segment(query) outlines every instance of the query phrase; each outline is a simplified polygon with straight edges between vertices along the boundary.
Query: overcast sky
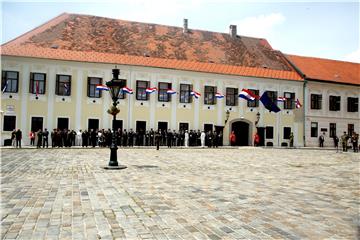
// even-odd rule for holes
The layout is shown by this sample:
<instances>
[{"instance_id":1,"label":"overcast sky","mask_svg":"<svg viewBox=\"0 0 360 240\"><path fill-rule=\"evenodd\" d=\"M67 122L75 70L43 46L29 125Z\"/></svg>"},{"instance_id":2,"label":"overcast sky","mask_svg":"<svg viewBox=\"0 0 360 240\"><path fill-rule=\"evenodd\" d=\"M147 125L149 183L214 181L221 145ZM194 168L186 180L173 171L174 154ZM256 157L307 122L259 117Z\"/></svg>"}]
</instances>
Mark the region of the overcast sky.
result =
<instances>
[{"instance_id":1,"label":"overcast sky","mask_svg":"<svg viewBox=\"0 0 360 240\"><path fill-rule=\"evenodd\" d=\"M265 1L259 2L235 0L119 0L115 2L107 0L99 1L32 1L12 2L2 2L2 30L1 43L6 42L38 26L64 12L87 14L127 20L176 26L182 26L183 18L189 19L189 28L228 33L229 24L237 24L239 35L266 38L274 49L291 54L360 62L359 33L359 15L360 7L359 1L351 2L324 1L315 3L307 1L297 2L284 1L280 2Z\"/></svg>"}]
</instances>

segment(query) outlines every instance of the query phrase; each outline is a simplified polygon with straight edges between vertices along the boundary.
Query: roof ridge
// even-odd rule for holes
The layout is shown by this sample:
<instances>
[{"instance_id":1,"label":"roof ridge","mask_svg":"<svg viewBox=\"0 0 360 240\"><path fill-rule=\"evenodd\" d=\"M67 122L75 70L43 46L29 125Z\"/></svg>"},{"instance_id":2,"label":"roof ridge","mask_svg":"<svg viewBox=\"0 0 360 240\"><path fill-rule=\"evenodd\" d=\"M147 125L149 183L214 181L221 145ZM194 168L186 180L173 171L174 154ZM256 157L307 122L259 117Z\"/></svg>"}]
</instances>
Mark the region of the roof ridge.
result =
<instances>
[{"instance_id":1,"label":"roof ridge","mask_svg":"<svg viewBox=\"0 0 360 240\"><path fill-rule=\"evenodd\" d=\"M347 63L360 65L360 63L347 61L341 60L332 59L324 58L309 56L305 56L290 54L284 54L291 57L293 56L294 57L308 58L315 59L330 61L342 62Z\"/></svg>"},{"instance_id":2,"label":"roof ridge","mask_svg":"<svg viewBox=\"0 0 360 240\"><path fill-rule=\"evenodd\" d=\"M43 28L54 25L60 21L58 20L61 20L69 16L70 14L66 12L64 12L59 15L55 17L36 27L24 33L17 37L2 44L1 43L1 47L11 43L15 43L22 41L20 40L25 40L38 33L38 31L41 31L42 29Z\"/></svg>"}]
</instances>

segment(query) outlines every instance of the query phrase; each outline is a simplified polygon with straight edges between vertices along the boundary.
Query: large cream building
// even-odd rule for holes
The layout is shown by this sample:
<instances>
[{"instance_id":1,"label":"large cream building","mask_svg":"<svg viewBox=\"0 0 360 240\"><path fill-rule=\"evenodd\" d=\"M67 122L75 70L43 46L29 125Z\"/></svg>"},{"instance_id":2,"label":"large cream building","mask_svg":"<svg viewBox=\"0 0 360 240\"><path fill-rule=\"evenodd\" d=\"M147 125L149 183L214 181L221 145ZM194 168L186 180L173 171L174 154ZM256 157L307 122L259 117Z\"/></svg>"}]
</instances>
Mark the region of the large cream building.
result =
<instances>
[{"instance_id":1,"label":"large cream building","mask_svg":"<svg viewBox=\"0 0 360 240\"><path fill-rule=\"evenodd\" d=\"M260 133L263 145L274 146L288 145L290 132L295 133L294 146L305 146L307 120L304 114L304 108L295 109L296 98L305 105L304 94L310 94L304 87L305 81L297 67L280 52L272 49L265 39L250 38L237 35L236 26L230 26L230 34L194 30L190 29L186 20L183 28L133 22L83 15L65 13L2 46L2 87L7 83L7 87L1 97L1 127L2 143L9 138L12 130L17 127L23 131L23 143L29 144L28 134L31 130L61 128L78 130L111 128L113 118L106 111L112 103L108 92L95 91L96 84L102 84L112 79L111 70L116 66L120 71L120 78L126 79L126 85L135 92L131 95L125 94L119 105L121 111L117 116L117 127L124 129L166 129L177 130L181 128L197 130L212 130L222 131L224 146L229 144L228 136L232 130L237 134L237 145L252 145L253 136L256 131ZM259 102L249 102L237 96L243 88L252 90L261 96L266 90L275 101L279 97L286 97L288 101L284 103L277 103L281 110L277 113L270 112ZM158 92L150 94L144 93L146 87L158 87ZM188 94L193 90L200 93L201 97L196 99ZM174 89L177 93L171 96L165 93L167 89ZM220 99L214 98L217 92L224 94L226 98ZM354 119L355 129L359 128L359 122Z\"/></svg>"}]
</instances>

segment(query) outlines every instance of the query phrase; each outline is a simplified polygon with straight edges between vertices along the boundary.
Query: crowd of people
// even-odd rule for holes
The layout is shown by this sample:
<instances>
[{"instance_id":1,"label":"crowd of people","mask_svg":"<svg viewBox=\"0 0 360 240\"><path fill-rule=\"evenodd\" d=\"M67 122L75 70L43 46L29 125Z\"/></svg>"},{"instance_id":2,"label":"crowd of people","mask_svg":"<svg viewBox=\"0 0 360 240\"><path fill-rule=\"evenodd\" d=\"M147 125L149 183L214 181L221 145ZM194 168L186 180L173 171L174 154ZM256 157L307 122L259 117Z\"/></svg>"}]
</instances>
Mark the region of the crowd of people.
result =
<instances>
[{"instance_id":1,"label":"crowd of people","mask_svg":"<svg viewBox=\"0 0 360 240\"><path fill-rule=\"evenodd\" d=\"M193 130L182 130L177 131L165 130L135 131L131 129L129 131L118 129L115 135L117 146L129 147L138 146L166 146L170 148L178 146L193 147L191 146L212 147L222 146L223 140L222 132ZM92 147L109 147L112 142L112 133L111 129L93 130L95 129L77 131L66 129L62 130L58 129L53 129L50 134L46 127L44 130L40 129L36 132L32 131L29 133L30 145L39 148L49 148L49 137L51 140L51 147L69 147L73 146ZM335 148L338 149L340 140L344 152L348 150L348 147L352 145L354 153L359 151L359 134L353 132L350 137L345 131L340 139L335 135L333 138ZM21 148L22 132L20 129L14 129L11 135L12 146ZM233 130L229 137L230 145L235 147L236 141L236 137ZM323 148L325 139L325 134L319 135L319 146ZM258 146L260 141L259 133L255 133L254 138L254 146ZM292 132L290 135L290 147L292 147L294 137Z\"/></svg>"},{"instance_id":2,"label":"crowd of people","mask_svg":"<svg viewBox=\"0 0 360 240\"><path fill-rule=\"evenodd\" d=\"M193 146L212 147L217 147L222 145L223 137L222 132L210 131L206 132L198 130L182 130L178 131L164 130L159 130L155 131L152 129L148 131L139 130L134 132L131 128L129 131L119 129L116 133L116 142L118 146L130 147L137 146L166 146L170 148L176 146L182 146L189 147ZM65 130L55 129L50 133L45 127L44 131L40 129L36 132L31 131L29 134L30 142L33 147L36 143L37 148L48 148L49 144L49 137L51 138L51 147L69 147L73 146L92 147L109 147L112 142L112 133L111 129L94 130L93 129L75 132L74 130L64 129Z\"/></svg>"}]
</instances>

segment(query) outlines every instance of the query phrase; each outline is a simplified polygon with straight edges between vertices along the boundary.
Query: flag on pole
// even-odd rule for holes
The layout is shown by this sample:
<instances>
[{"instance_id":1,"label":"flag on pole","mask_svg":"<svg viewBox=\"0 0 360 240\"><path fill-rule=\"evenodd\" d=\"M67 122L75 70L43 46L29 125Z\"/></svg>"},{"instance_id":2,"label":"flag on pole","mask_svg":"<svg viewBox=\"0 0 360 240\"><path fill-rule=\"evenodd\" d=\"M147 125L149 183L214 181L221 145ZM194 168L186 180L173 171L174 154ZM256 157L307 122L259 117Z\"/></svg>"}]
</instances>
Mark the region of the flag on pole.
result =
<instances>
[{"instance_id":1,"label":"flag on pole","mask_svg":"<svg viewBox=\"0 0 360 240\"><path fill-rule=\"evenodd\" d=\"M8 80L7 80L4 87L3 86L2 93L3 93L7 90L8 84Z\"/></svg>"},{"instance_id":2,"label":"flag on pole","mask_svg":"<svg viewBox=\"0 0 360 240\"><path fill-rule=\"evenodd\" d=\"M67 84L65 82L64 84L64 88L65 92L64 90L64 95L68 95L69 91L69 88Z\"/></svg>"},{"instance_id":3,"label":"flag on pole","mask_svg":"<svg viewBox=\"0 0 360 240\"><path fill-rule=\"evenodd\" d=\"M302 107L302 105L299 100L298 98L296 101L295 107L297 108L297 109Z\"/></svg>"},{"instance_id":4,"label":"flag on pole","mask_svg":"<svg viewBox=\"0 0 360 240\"><path fill-rule=\"evenodd\" d=\"M253 101L259 98L260 97L256 95L251 91L247 89L242 89L242 90L239 95L240 98L243 98L250 101Z\"/></svg>"},{"instance_id":5,"label":"flag on pole","mask_svg":"<svg viewBox=\"0 0 360 240\"><path fill-rule=\"evenodd\" d=\"M215 97L219 99L224 98L224 95L220 93L217 92L215 95Z\"/></svg>"},{"instance_id":6,"label":"flag on pole","mask_svg":"<svg viewBox=\"0 0 360 240\"><path fill-rule=\"evenodd\" d=\"M191 91L190 94L190 95L195 97L196 99L200 97L201 95L201 94L195 91Z\"/></svg>"},{"instance_id":7,"label":"flag on pole","mask_svg":"<svg viewBox=\"0 0 360 240\"><path fill-rule=\"evenodd\" d=\"M151 88L146 88L146 93L150 94L156 92L157 90L157 88L155 87Z\"/></svg>"},{"instance_id":8,"label":"flag on pole","mask_svg":"<svg viewBox=\"0 0 360 240\"><path fill-rule=\"evenodd\" d=\"M176 94L176 91L172 90L173 89L168 89L167 92L167 94Z\"/></svg>"},{"instance_id":9,"label":"flag on pole","mask_svg":"<svg viewBox=\"0 0 360 240\"><path fill-rule=\"evenodd\" d=\"M39 92L39 81L36 81L36 98L38 96Z\"/></svg>"},{"instance_id":10,"label":"flag on pole","mask_svg":"<svg viewBox=\"0 0 360 240\"><path fill-rule=\"evenodd\" d=\"M284 97L279 97L278 96L277 101L281 102L285 102L287 99Z\"/></svg>"},{"instance_id":11,"label":"flag on pole","mask_svg":"<svg viewBox=\"0 0 360 240\"><path fill-rule=\"evenodd\" d=\"M267 94L267 91L265 91L260 98L261 103L262 102L266 109L267 109L271 112L272 111L276 113L280 111L280 108L271 100Z\"/></svg>"},{"instance_id":12,"label":"flag on pole","mask_svg":"<svg viewBox=\"0 0 360 240\"><path fill-rule=\"evenodd\" d=\"M123 93L132 94L133 94L133 90L127 87L125 87L121 89Z\"/></svg>"},{"instance_id":13,"label":"flag on pole","mask_svg":"<svg viewBox=\"0 0 360 240\"><path fill-rule=\"evenodd\" d=\"M96 86L96 90L104 90L109 91L109 89L106 85L98 84Z\"/></svg>"}]
</instances>

